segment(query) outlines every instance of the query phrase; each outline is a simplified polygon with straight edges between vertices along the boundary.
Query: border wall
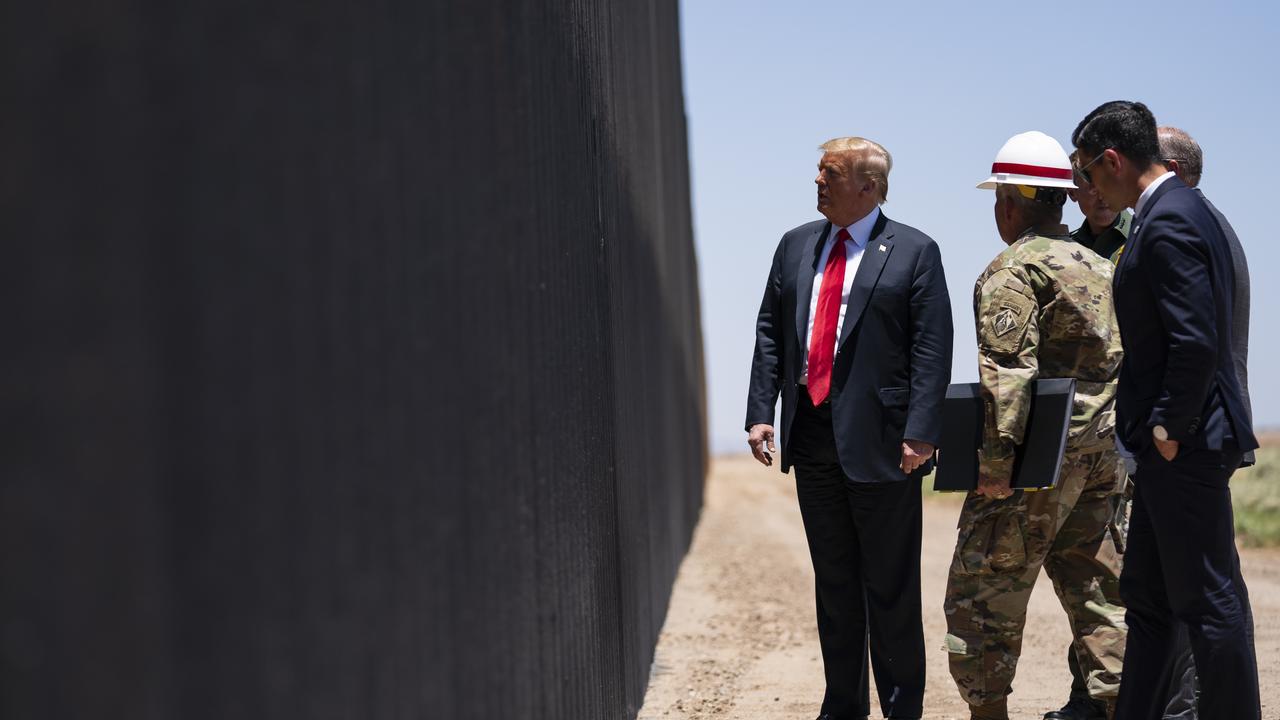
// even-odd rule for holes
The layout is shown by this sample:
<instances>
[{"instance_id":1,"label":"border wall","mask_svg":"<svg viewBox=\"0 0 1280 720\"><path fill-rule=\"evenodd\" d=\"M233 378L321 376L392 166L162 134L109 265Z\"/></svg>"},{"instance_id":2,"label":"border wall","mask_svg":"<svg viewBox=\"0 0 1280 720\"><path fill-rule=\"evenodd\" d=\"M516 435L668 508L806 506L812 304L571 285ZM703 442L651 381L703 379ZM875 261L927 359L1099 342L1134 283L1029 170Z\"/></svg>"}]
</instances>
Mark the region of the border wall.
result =
<instances>
[{"instance_id":1,"label":"border wall","mask_svg":"<svg viewBox=\"0 0 1280 720\"><path fill-rule=\"evenodd\" d=\"M706 461L703 371L676 2L529 0L522 2L95 2L56 0L0 8L0 295L5 373L0 378L0 717L172 719L633 718L640 705L673 580L699 512Z\"/></svg>"}]
</instances>

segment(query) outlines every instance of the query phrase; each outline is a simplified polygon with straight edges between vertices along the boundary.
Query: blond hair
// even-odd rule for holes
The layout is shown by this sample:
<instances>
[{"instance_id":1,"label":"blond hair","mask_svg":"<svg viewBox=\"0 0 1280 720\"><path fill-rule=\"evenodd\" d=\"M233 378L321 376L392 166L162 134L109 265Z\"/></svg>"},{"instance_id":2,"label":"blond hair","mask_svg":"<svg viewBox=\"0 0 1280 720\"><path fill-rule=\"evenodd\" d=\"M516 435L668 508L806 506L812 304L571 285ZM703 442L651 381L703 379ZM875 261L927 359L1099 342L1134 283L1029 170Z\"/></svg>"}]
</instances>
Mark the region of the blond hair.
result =
<instances>
[{"instance_id":1,"label":"blond hair","mask_svg":"<svg viewBox=\"0 0 1280 720\"><path fill-rule=\"evenodd\" d=\"M890 153L878 143L861 137L841 137L827 141L818 147L825 153L852 153L851 170L872 180L879 192L880 204L887 200L888 186L888 177L892 167L892 159Z\"/></svg>"}]
</instances>

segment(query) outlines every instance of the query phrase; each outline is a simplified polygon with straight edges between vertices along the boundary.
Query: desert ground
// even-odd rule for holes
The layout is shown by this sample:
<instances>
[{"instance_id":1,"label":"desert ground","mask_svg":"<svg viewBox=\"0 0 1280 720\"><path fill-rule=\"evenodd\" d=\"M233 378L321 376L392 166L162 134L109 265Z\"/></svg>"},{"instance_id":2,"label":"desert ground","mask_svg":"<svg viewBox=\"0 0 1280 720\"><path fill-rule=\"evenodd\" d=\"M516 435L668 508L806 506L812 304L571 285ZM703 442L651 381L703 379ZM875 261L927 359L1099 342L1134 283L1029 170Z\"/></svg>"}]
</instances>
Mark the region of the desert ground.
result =
<instances>
[{"instance_id":1,"label":"desert ground","mask_svg":"<svg viewBox=\"0 0 1280 720\"><path fill-rule=\"evenodd\" d=\"M817 717L823 686L813 604L813 579L792 477L758 465L748 455L715 458L707 483L703 514L690 551L681 568L656 653L651 682L639 720L722 718L750 720L794 719L807 720ZM925 717L937 720L968 720L967 710L950 678L942 645L946 627L941 605L960 503L958 496L926 494L924 509L923 595L928 672ZM1010 704L1012 718L1039 719L1046 710L1059 708L1066 698L1070 682L1064 655L1070 638L1066 617L1043 572L1031 599L1025 641ZM1280 719L1280 548L1241 548L1242 564L1254 607L1264 718ZM872 718L880 718L873 688Z\"/></svg>"}]
</instances>

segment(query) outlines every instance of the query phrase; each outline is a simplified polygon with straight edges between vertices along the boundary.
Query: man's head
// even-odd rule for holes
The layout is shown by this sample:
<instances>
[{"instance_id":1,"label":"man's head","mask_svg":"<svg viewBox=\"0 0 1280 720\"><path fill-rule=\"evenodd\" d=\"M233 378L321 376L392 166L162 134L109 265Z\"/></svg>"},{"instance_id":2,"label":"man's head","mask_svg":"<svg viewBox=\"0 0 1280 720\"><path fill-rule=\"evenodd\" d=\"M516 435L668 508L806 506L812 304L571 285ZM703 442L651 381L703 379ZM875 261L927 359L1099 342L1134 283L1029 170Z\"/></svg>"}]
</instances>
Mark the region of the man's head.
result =
<instances>
[{"instance_id":1,"label":"man's head","mask_svg":"<svg viewBox=\"0 0 1280 720\"><path fill-rule=\"evenodd\" d=\"M1075 182L1077 188L1068 190L1068 196L1077 203L1091 230L1096 235L1113 224L1119 212L1106 203L1098 194L1091 184L1084 180L1079 173L1075 173ZM1078 165L1078 151L1073 151L1070 156L1073 165Z\"/></svg>"},{"instance_id":2,"label":"man's head","mask_svg":"<svg viewBox=\"0 0 1280 720\"><path fill-rule=\"evenodd\" d=\"M1188 133L1176 127L1164 126L1158 128L1158 140L1161 162L1167 170L1174 172L1184 183L1191 187L1196 187L1200 180L1203 168L1203 158L1200 146Z\"/></svg>"},{"instance_id":3,"label":"man's head","mask_svg":"<svg viewBox=\"0 0 1280 720\"><path fill-rule=\"evenodd\" d=\"M887 199L889 173L892 166L891 156L883 147L872 141L858 137L844 137L828 141L819 147L825 153L819 162L817 178L818 210L836 226L847 226L862 218Z\"/></svg>"},{"instance_id":4,"label":"man's head","mask_svg":"<svg viewBox=\"0 0 1280 720\"><path fill-rule=\"evenodd\" d=\"M1040 188L1015 184L999 184L995 189L996 200L994 210L997 228L1001 238L1007 244L1013 244L1027 229L1051 226L1061 223L1062 209L1066 196L1065 190L1054 188Z\"/></svg>"},{"instance_id":5,"label":"man's head","mask_svg":"<svg viewBox=\"0 0 1280 720\"><path fill-rule=\"evenodd\" d=\"M1073 133L1072 142L1077 150L1077 174L1094 187L1100 198L1113 208L1122 208L1134 205L1142 190L1139 180L1159 160L1159 149L1154 116L1144 104L1134 101L1111 101L1096 108L1081 121Z\"/></svg>"},{"instance_id":6,"label":"man's head","mask_svg":"<svg viewBox=\"0 0 1280 720\"><path fill-rule=\"evenodd\" d=\"M996 194L995 211L996 224L1001 238L1008 244L1012 244L1025 230L1059 224L1068 191L1074 189L1071 161L1059 142L1047 134L1037 131L1028 131L1012 136L999 150L992 165L990 177L976 186L980 189L994 189Z\"/></svg>"}]
</instances>

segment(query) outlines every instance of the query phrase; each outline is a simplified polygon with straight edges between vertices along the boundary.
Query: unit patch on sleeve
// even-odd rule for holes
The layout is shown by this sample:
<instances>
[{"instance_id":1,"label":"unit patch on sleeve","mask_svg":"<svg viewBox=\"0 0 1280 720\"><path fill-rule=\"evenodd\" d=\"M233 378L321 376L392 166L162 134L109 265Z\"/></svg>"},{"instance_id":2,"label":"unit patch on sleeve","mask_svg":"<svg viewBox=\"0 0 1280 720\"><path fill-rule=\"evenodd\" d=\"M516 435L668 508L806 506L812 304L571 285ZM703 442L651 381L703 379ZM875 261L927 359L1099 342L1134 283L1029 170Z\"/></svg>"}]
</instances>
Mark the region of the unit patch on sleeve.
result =
<instances>
[{"instance_id":1,"label":"unit patch on sleeve","mask_svg":"<svg viewBox=\"0 0 1280 720\"><path fill-rule=\"evenodd\" d=\"M1017 328L1018 326L1017 322L1018 318L1017 312L1011 307L1002 307L996 315L993 321L993 329L997 337L1003 336Z\"/></svg>"},{"instance_id":2,"label":"unit patch on sleeve","mask_svg":"<svg viewBox=\"0 0 1280 720\"><path fill-rule=\"evenodd\" d=\"M979 318L979 338L980 344L998 353L1011 354L1019 351L1035 309L1035 302L1019 292L1003 286L996 286L982 302L983 317Z\"/></svg>"}]
</instances>

